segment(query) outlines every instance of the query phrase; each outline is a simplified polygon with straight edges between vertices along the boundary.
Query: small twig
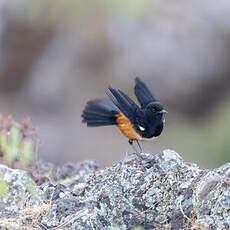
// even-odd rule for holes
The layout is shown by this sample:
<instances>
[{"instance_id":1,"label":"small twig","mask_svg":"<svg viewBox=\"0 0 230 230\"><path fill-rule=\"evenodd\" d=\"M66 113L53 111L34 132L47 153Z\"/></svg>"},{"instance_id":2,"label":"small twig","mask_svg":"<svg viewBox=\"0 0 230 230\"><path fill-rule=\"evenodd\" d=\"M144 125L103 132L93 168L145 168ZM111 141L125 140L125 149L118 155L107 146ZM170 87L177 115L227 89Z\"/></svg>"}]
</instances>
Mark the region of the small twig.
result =
<instances>
[{"instance_id":1,"label":"small twig","mask_svg":"<svg viewBox=\"0 0 230 230\"><path fill-rule=\"evenodd\" d=\"M146 214L144 217L144 213L145 214L149 211L153 209L156 205L162 201L162 199L161 199L155 203L147 209L146 210L142 212L137 215L136 213L131 213L137 218L147 219L146 218ZM157 222L151 221L152 223L156 225L156 227L160 225L156 223ZM160 227L159 229L161 229Z\"/></svg>"},{"instance_id":2,"label":"small twig","mask_svg":"<svg viewBox=\"0 0 230 230\"><path fill-rule=\"evenodd\" d=\"M139 214L140 215L144 214L149 211L153 209L156 205L162 201L162 199L160 199L160 200L156 202L151 206L147 209ZM136 217L138 217L137 215Z\"/></svg>"},{"instance_id":3,"label":"small twig","mask_svg":"<svg viewBox=\"0 0 230 230\"><path fill-rule=\"evenodd\" d=\"M38 184L40 185L41 178L41 174L39 161L39 157L38 150L41 142L38 140L35 144L35 150L36 162L38 173Z\"/></svg>"},{"instance_id":4,"label":"small twig","mask_svg":"<svg viewBox=\"0 0 230 230\"><path fill-rule=\"evenodd\" d=\"M182 203L181 203L184 197L183 196L182 194L178 199L179 205L180 210L184 217L188 220L190 221L188 222L192 222L192 218L191 220L184 212L182 207Z\"/></svg>"},{"instance_id":5,"label":"small twig","mask_svg":"<svg viewBox=\"0 0 230 230\"><path fill-rule=\"evenodd\" d=\"M38 225L39 226L45 229L46 230L48 230L48 228L41 223L37 223Z\"/></svg>"},{"instance_id":6,"label":"small twig","mask_svg":"<svg viewBox=\"0 0 230 230\"><path fill-rule=\"evenodd\" d=\"M67 226L70 222L76 218L75 216L71 217L70 216L69 220L67 220L63 223L53 228L52 229L52 230L56 230L62 228L60 227L64 227Z\"/></svg>"}]
</instances>

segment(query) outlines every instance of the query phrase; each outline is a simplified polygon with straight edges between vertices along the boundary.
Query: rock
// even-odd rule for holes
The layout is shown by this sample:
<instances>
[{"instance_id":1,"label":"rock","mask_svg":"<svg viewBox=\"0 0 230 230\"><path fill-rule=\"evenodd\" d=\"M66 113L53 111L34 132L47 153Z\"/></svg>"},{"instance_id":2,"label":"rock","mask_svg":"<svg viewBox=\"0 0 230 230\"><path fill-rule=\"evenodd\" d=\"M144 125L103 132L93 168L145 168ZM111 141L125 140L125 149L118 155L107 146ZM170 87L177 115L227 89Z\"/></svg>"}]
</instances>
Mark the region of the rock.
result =
<instances>
[{"instance_id":1,"label":"rock","mask_svg":"<svg viewBox=\"0 0 230 230\"><path fill-rule=\"evenodd\" d=\"M22 229L22 225L26 229L30 229L44 227L51 227L59 225L60 220L67 216L67 217L75 211L74 208L79 206L75 199L75 192L70 188L73 188L75 184L79 184L83 182L88 174L96 170L99 166L98 162L90 161L86 161L77 164L69 163L62 166L57 166L51 163L47 163L41 162L39 166L39 170L34 170L31 176L25 171L17 169L11 169L4 165L0 165L0 229ZM2 196L1 191L8 191ZM46 214L41 220L39 218L45 214ZM48 182L57 183L54 185ZM37 184L43 184L40 186Z\"/></svg>"},{"instance_id":2,"label":"rock","mask_svg":"<svg viewBox=\"0 0 230 230\"><path fill-rule=\"evenodd\" d=\"M33 212L33 210L40 211L40 207L43 207L44 201L44 193L36 184L26 172L21 170L15 169L11 169L4 165L0 165L0 177L1 185L0 189L1 193L0 200L0 229L22 229L22 223L26 225L30 223L32 227L32 218L36 216ZM27 215L29 211L33 216Z\"/></svg>"},{"instance_id":3,"label":"rock","mask_svg":"<svg viewBox=\"0 0 230 230\"><path fill-rule=\"evenodd\" d=\"M13 210L18 226L7 229L22 229L22 226L30 226L47 229L51 228L70 229L98 229L102 230L113 229L133 229L139 225L146 229L230 229L230 164L226 164L216 169L210 170L204 169L193 163L184 162L182 158L175 152L171 150L166 150L161 153L156 155L144 153L127 155L123 161L107 168L98 170L98 164L91 161L78 164L70 164L59 168L59 176L55 184L51 181L42 183L40 186L36 186L39 195L40 203L44 208L34 213L36 218L19 223L18 221L24 211L24 207L28 207L27 200L24 201L24 206L19 206ZM9 219L6 208L1 213L0 223ZM27 175L24 171L8 169L7 173L16 174ZM24 188L21 195L31 197L30 192ZM13 190L7 195L15 200ZM8 211L12 205L17 205L14 201L8 205ZM30 201L30 207L37 206L36 201L34 204Z\"/></svg>"},{"instance_id":4,"label":"rock","mask_svg":"<svg viewBox=\"0 0 230 230\"><path fill-rule=\"evenodd\" d=\"M75 164L70 162L65 164L62 166L58 166L52 163L40 161L39 164L39 170L37 169L32 172L33 177L36 182L40 184L42 184L46 182L51 182L56 183L60 182L67 185L72 187L76 184L78 184L85 181L85 178L88 174L93 172L99 168L99 163L94 161L86 161Z\"/></svg>"},{"instance_id":5,"label":"rock","mask_svg":"<svg viewBox=\"0 0 230 230\"><path fill-rule=\"evenodd\" d=\"M2 208L4 208L11 211L17 212L26 205L37 205L37 206L41 204L44 198L43 197L43 193L38 187L28 174L24 171L16 169L11 169L4 165L0 165L0 169L1 181L4 181L8 191L2 196L1 197L1 202ZM23 199L27 199L26 204Z\"/></svg>"}]
</instances>

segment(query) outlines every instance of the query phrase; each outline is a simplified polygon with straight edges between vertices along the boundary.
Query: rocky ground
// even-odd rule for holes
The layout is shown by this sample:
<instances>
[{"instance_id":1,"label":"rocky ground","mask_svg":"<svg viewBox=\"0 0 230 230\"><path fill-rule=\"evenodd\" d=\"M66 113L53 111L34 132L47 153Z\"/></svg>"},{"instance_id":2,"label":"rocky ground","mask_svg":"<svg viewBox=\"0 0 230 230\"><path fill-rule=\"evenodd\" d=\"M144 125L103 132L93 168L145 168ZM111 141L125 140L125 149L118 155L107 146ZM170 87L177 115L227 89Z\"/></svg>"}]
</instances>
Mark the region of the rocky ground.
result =
<instances>
[{"instance_id":1,"label":"rocky ground","mask_svg":"<svg viewBox=\"0 0 230 230\"><path fill-rule=\"evenodd\" d=\"M0 217L0 229L82 229L86 230L123 229L133 229L140 226L144 229L230 229L230 162L214 170L204 169L193 163L186 162L175 152L171 150L165 150L161 153L156 155L144 153L127 155L124 160L108 168L100 169L98 162L90 161L75 164L70 163L60 167L47 163L40 163L40 169L29 173L22 170L10 169L4 165L0 165L0 184L1 188Z\"/></svg>"}]
</instances>

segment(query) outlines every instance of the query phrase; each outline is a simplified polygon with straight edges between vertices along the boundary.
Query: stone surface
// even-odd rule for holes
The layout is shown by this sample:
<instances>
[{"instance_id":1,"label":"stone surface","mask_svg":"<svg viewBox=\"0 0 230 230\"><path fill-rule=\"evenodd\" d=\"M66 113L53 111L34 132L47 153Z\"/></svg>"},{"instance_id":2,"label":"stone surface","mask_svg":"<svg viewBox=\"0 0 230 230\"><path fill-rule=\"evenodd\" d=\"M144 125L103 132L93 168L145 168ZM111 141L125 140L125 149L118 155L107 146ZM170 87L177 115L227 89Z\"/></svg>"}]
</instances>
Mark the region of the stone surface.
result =
<instances>
[{"instance_id":1,"label":"stone surface","mask_svg":"<svg viewBox=\"0 0 230 230\"><path fill-rule=\"evenodd\" d=\"M62 167L58 167L58 173L55 180L49 178L31 191L37 191L37 198L34 202L34 193L27 189L23 178L28 176L25 172L18 170L13 170L1 165L0 170L5 174L4 178L14 178L17 174L17 180L7 180L11 187L8 198L1 202L4 208L1 212L0 219L1 229L22 229L22 224L29 229L48 229L57 227L61 229L130 229L141 226L145 229L230 229L230 162L214 170L203 169L193 163L186 162L175 152L171 150L166 150L156 155L144 153L127 155L123 161L104 169L98 169L98 163L91 161L78 164L68 164ZM26 207L35 207L39 204L42 208L32 213L37 218L32 218L31 211L27 219L19 222ZM13 210L18 226L6 225L7 221L12 221L12 215L8 216L9 210ZM24 205L17 205L18 190L14 183L19 184L20 197L30 197L23 201ZM46 166L41 166L44 175ZM37 182L36 173L32 176Z\"/></svg>"}]
</instances>

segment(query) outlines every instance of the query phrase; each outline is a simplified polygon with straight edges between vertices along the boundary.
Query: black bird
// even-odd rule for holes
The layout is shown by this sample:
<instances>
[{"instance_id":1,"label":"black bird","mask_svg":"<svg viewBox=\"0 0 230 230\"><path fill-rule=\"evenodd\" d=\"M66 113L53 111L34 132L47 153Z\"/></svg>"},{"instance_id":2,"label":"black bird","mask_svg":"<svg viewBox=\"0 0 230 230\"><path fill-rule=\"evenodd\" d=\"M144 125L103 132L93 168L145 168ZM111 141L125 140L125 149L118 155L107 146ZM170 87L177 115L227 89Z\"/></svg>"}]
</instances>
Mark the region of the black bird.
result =
<instances>
[{"instance_id":1,"label":"black bird","mask_svg":"<svg viewBox=\"0 0 230 230\"><path fill-rule=\"evenodd\" d=\"M135 80L135 89L134 87L135 94L141 106L140 108L135 102L119 89L115 89L110 86L107 88L109 89L108 94L109 98L96 99L88 102L85 108L82 113L83 123L87 123L87 126L92 127L114 125L116 125L122 134L128 138L131 146L135 140L142 152L139 142L140 141L148 140L156 137L160 135L163 129L165 122L165 116L167 112L164 109L162 104L156 100L144 82L137 77ZM134 148L135 152L137 150Z\"/></svg>"}]
</instances>

